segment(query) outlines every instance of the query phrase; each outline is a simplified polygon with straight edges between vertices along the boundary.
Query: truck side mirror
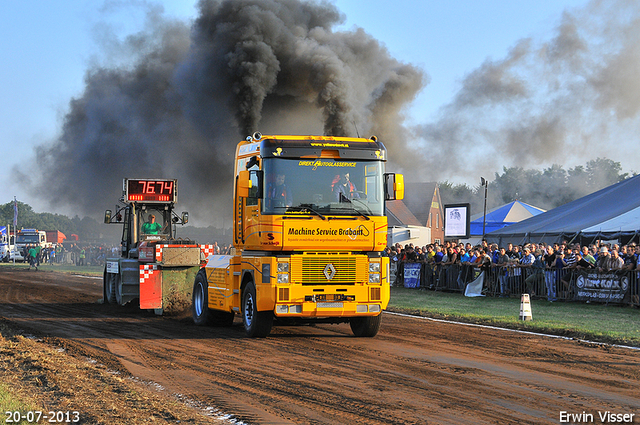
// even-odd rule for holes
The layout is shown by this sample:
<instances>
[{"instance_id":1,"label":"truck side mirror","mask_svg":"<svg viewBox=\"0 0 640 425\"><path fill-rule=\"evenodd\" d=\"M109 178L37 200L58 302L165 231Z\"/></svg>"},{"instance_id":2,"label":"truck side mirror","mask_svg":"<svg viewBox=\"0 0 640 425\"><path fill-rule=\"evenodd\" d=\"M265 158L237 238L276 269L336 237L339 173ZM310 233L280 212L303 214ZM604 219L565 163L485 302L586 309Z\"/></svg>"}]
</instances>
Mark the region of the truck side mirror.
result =
<instances>
[{"instance_id":1,"label":"truck side mirror","mask_svg":"<svg viewBox=\"0 0 640 425\"><path fill-rule=\"evenodd\" d=\"M249 190L252 186L252 183L250 179L249 171L245 170L239 172L237 179L237 196L241 198L247 198L249 195Z\"/></svg>"},{"instance_id":2,"label":"truck side mirror","mask_svg":"<svg viewBox=\"0 0 640 425\"><path fill-rule=\"evenodd\" d=\"M105 211L104 222L105 224L109 224L111 221L112 216L112 212L111 210L107 210Z\"/></svg>"},{"instance_id":3,"label":"truck side mirror","mask_svg":"<svg viewBox=\"0 0 640 425\"><path fill-rule=\"evenodd\" d=\"M401 174L396 174L395 183L394 182L395 199L400 200L404 199L404 193L405 189L404 180L404 176Z\"/></svg>"},{"instance_id":4,"label":"truck side mirror","mask_svg":"<svg viewBox=\"0 0 640 425\"><path fill-rule=\"evenodd\" d=\"M404 176L401 174L389 173L385 173L384 177L385 185L385 200L400 200L404 199Z\"/></svg>"},{"instance_id":5,"label":"truck side mirror","mask_svg":"<svg viewBox=\"0 0 640 425\"><path fill-rule=\"evenodd\" d=\"M188 223L189 219L189 213L187 212L182 212L182 224L184 224Z\"/></svg>"}]
</instances>

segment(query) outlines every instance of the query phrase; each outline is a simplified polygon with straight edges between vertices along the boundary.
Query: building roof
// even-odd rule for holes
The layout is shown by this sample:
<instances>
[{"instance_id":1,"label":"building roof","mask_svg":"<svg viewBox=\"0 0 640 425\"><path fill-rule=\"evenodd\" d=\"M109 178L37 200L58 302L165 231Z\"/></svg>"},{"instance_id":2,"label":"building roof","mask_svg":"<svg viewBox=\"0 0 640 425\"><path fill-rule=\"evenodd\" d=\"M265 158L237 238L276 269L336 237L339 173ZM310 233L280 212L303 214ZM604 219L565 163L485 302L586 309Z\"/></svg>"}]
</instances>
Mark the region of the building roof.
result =
<instances>
[{"instance_id":1,"label":"building roof","mask_svg":"<svg viewBox=\"0 0 640 425\"><path fill-rule=\"evenodd\" d=\"M423 226L408 208L402 200L396 200L394 201L388 201L386 204L386 211L388 219L388 226L399 226L408 225L419 226Z\"/></svg>"},{"instance_id":2,"label":"building roof","mask_svg":"<svg viewBox=\"0 0 640 425\"><path fill-rule=\"evenodd\" d=\"M405 183L405 196L403 201L408 208L413 214L420 224L422 226L426 226L429 218L429 215L433 198L437 188L437 182L413 182L411 183Z\"/></svg>"}]
</instances>

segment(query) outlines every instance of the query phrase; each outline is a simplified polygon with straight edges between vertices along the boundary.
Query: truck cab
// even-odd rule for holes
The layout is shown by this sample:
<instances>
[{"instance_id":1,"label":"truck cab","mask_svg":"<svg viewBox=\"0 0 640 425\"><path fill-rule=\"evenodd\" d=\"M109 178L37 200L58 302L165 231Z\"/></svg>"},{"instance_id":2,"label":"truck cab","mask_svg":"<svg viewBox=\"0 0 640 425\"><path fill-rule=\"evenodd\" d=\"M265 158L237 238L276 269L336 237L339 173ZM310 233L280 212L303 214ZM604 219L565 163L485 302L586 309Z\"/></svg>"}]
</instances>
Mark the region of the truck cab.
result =
<instances>
[{"instance_id":1,"label":"truck cab","mask_svg":"<svg viewBox=\"0 0 640 425\"><path fill-rule=\"evenodd\" d=\"M199 325L214 320L221 324L230 324L235 313L241 313L246 334L252 337L266 337L274 323L320 322L331 323L349 322L355 336L373 337L378 331L382 312L389 303L389 260L381 254L388 243L385 201L404 198L403 175L384 172L388 151L375 137L369 139L344 137L279 135L267 136L256 133L237 145L235 163L233 250L230 256L210 256L204 269L199 272L194 283L192 307L194 322Z\"/></svg>"},{"instance_id":2,"label":"truck cab","mask_svg":"<svg viewBox=\"0 0 640 425\"><path fill-rule=\"evenodd\" d=\"M0 261L8 261L10 258L10 252L11 250L9 244L7 230L7 226L0 226Z\"/></svg>"},{"instance_id":3,"label":"truck cab","mask_svg":"<svg viewBox=\"0 0 640 425\"><path fill-rule=\"evenodd\" d=\"M22 228L17 232L15 240L15 248L19 251L23 250L26 246L31 245L38 245L42 248L46 248L48 245L45 231L43 231L31 228Z\"/></svg>"},{"instance_id":4,"label":"truck cab","mask_svg":"<svg viewBox=\"0 0 640 425\"><path fill-rule=\"evenodd\" d=\"M339 251L382 252L387 245L387 233L385 203L393 189L384 186L395 181L395 174L385 174L386 149L377 139L277 136L261 136L238 146L236 167L237 183L235 200L237 215L234 228L235 246L242 250L273 251L315 251L324 249Z\"/></svg>"}]
</instances>

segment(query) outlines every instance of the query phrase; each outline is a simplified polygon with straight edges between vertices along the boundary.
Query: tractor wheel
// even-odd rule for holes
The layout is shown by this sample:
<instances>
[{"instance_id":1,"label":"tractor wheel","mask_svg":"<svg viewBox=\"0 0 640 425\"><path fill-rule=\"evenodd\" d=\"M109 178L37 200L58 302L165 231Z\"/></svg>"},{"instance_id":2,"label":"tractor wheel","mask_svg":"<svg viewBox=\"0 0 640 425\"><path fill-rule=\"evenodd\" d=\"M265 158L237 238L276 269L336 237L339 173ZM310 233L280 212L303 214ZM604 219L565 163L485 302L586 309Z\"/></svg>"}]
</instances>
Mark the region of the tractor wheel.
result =
<instances>
[{"instance_id":1,"label":"tractor wheel","mask_svg":"<svg viewBox=\"0 0 640 425\"><path fill-rule=\"evenodd\" d=\"M104 303L116 303L115 288L115 283L117 279L118 275L111 273L107 273L105 272L103 280L103 289Z\"/></svg>"},{"instance_id":2,"label":"tractor wheel","mask_svg":"<svg viewBox=\"0 0 640 425\"><path fill-rule=\"evenodd\" d=\"M113 273L113 281L114 295L115 302L119 305L124 305L123 302L123 293L122 280L119 274Z\"/></svg>"},{"instance_id":3,"label":"tractor wheel","mask_svg":"<svg viewBox=\"0 0 640 425\"><path fill-rule=\"evenodd\" d=\"M350 326L354 335L357 337L374 337L378 332L380 327L382 314L376 316L358 317L350 318Z\"/></svg>"},{"instance_id":4,"label":"tractor wheel","mask_svg":"<svg viewBox=\"0 0 640 425\"><path fill-rule=\"evenodd\" d=\"M256 289L253 282L249 282L244 290L242 300L242 311L244 327L247 336L252 337L265 337L269 335L271 331L273 323L273 311L258 311L257 306Z\"/></svg>"}]
</instances>

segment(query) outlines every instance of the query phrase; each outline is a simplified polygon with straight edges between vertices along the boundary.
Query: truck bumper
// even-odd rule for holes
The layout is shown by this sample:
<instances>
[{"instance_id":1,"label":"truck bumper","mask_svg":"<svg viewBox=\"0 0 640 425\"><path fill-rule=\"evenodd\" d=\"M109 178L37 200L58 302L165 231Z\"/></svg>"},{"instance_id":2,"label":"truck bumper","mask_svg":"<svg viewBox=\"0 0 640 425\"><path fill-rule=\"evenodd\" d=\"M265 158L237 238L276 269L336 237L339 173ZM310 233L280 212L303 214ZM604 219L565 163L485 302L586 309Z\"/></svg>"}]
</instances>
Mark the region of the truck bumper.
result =
<instances>
[{"instance_id":1,"label":"truck bumper","mask_svg":"<svg viewBox=\"0 0 640 425\"><path fill-rule=\"evenodd\" d=\"M381 313L388 305L390 293L388 285L371 285L339 286L332 288L324 287L320 289L311 286L293 285L277 286L276 291L276 301L274 311L275 315L281 317L318 318L341 317L375 316Z\"/></svg>"}]
</instances>

